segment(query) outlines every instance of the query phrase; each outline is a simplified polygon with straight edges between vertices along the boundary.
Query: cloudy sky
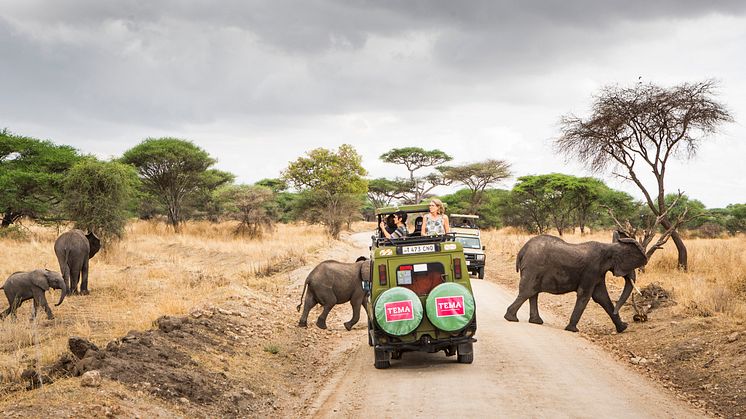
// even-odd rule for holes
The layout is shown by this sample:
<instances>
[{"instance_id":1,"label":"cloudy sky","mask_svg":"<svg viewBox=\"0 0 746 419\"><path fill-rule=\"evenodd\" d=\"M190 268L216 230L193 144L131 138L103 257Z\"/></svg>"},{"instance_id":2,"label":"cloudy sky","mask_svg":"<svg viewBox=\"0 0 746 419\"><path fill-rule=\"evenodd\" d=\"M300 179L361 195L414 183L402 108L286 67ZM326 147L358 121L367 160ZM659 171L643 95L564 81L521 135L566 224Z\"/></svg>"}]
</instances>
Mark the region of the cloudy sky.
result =
<instances>
[{"instance_id":1,"label":"cloudy sky","mask_svg":"<svg viewBox=\"0 0 746 419\"><path fill-rule=\"evenodd\" d=\"M666 86L714 78L720 81L719 97L736 119L704 143L695 159L674 164L668 173L667 189L679 189L710 207L746 202L743 162L746 157L746 1L650 0L459 1L267 0L200 1L0 0L0 126L19 134L70 145L103 158L115 157L147 137L173 136L192 140L219 160L217 167L237 174L240 183L278 176L289 162L313 148L354 144L372 177L405 176L404 168L380 162L379 156L390 148L412 146L444 150L459 164L491 158L509 160L516 176L556 172L590 175L583 167L554 154L550 141L558 135L558 119L565 114L587 115L593 94L605 85L629 86L641 80ZM640 196L633 186L599 175L612 186Z\"/></svg>"}]
</instances>

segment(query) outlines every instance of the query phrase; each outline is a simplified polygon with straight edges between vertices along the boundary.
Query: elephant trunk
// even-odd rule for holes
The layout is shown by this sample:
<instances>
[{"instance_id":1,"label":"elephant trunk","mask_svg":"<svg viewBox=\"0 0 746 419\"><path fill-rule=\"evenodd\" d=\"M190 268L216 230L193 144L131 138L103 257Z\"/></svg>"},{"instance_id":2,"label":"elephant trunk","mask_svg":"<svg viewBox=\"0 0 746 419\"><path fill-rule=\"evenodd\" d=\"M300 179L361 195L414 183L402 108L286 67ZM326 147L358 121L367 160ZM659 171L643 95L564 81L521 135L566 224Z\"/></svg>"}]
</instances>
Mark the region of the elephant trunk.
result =
<instances>
[{"instance_id":1,"label":"elephant trunk","mask_svg":"<svg viewBox=\"0 0 746 419\"><path fill-rule=\"evenodd\" d=\"M623 290L617 303L614 308L614 314L617 315L621 307L625 304L631 293L633 288L634 282L636 279L636 275L634 271L624 276L625 280L625 285Z\"/></svg>"},{"instance_id":2,"label":"elephant trunk","mask_svg":"<svg viewBox=\"0 0 746 419\"><path fill-rule=\"evenodd\" d=\"M67 290L67 286L64 280L62 281L61 294L59 301L55 306L57 306L61 305L64 300L66 296Z\"/></svg>"}]
</instances>

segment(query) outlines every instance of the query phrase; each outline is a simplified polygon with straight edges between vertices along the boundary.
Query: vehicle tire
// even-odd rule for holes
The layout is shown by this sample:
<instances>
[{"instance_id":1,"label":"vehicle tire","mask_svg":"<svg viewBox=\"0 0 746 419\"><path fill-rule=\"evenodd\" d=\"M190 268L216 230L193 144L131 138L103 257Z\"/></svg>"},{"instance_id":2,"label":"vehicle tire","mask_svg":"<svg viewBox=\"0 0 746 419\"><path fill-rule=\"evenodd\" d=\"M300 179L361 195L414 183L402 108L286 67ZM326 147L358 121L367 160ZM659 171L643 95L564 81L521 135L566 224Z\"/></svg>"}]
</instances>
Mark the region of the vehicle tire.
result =
<instances>
[{"instance_id":1,"label":"vehicle tire","mask_svg":"<svg viewBox=\"0 0 746 419\"><path fill-rule=\"evenodd\" d=\"M457 363L472 364L474 357L473 350L473 346L471 342L459 345L458 344L458 348Z\"/></svg>"},{"instance_id":2,"label":"vehicle tire","mask_svg":"<svg viewBox=\"0 0 746 419\"><path fill-rule=\"evenodd\" d=\"M427 316L433 326L441 330L449 332L455 332L460 330L467 326L472 320L475 314L475 302L472 294L469 289L459 283L447 282L439 285L432 289L427 298L425 306Z\"/></svg>"},{"instance_id":3,"label":"vehicle tire","mask_svg":"<svg viewBox=\"0 0 746 419\"><path fill-rule=\"evenodd\" d=\"M484 279L484 267L480 267L479 269L478 267L478 278L480 279Z\"/></svg>"},{"instance_id":4,"label":"vehicle tire","mask_svg":"<svg viewBox=\"0 0 746 419\"><path fill-rule=\"evenodd\" d=\"M415 330L421 323L424 314L424 310L420 300L416 293L404 287L395 287L385 291L378 296L374 305L374 318L381 330L390 335L397 336L403 336L408 334Z\"/></svg>"},{"instance_id":5,"label":"vehicle tire","mask_svg":"<svg viewBox=\"0 0 746 419\"><path fill-rule=\"evenodd\" d=\"M390 353L383 350L374 349L374 353L375 359L374 365L376 369L386 369L390 367Z\"/></svg>"}]
</instances>

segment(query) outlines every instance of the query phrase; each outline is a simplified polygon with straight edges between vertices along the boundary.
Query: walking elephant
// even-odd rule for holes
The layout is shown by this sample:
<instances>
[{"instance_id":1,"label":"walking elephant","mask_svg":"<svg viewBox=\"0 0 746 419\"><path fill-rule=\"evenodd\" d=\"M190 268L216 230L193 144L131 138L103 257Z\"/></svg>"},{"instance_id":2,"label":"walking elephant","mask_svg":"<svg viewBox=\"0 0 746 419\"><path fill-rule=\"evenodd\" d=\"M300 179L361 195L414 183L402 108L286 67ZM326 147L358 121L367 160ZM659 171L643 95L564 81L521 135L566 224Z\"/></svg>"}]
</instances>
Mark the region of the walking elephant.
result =
<instances>
[{"instance_id":1,"label":"walking elephant","mask_svg":"<svg viewBox=\"0 0 746 419\"><path fill-rule=\"evenodd\" d=\"M89 260L94 257L101 247L100 239L92 232L86 234L80 230L75 229L64 233L57 238L54 245L54 250L60 266L60 270L68 287L69 293L78 294L78 282L82 275L80 289L80 293L85 295L89 293L88 286Z\"/></svg>"},{"instance_id":2,"label":"walking elephant","mask_svg":"<svg viewBox=\"0 0 746 419\"><path fill-rule=\"evenodd\" d=\"M350 321L344 323L345 329L350 330L359 321L361 304L367 310L367 304L363 287L363 282L369 282L371 277L371 266L370 261L364 258L359 258L355 263L346 263L330 260L322 262L313 269L306 279L300 303L297 307L298 312L303 304L303 311L298 326L307 327L307 320L310 310L318 304L322 305L323 309L315 324L322 329L326 329L326 319L330 311L335 305L350 302L353 311L353 315Z\"/></svg>"},{"instance_id":3,"label":"walking elephant","mask_svg":"<svg viewBox=\"0 0 746 419\"><path fill-rule=\"evenodd\" d=\"M538 236L531 239L521 248L516 259L516 269L520 274L519 292L514 302L508 307L504 318L509 321L518 321L517 312L527 298L530 303L530 323L543 324L538 309L538 293L562 294L575 291L577 295L576 303L566 330L577 332L577 324L587 304L591 298L602 307L610 317L618 332L623 332L628 326L621 319L618 312L631 293L635 279L635 269L644 266L647 262L645 251L635 239L622 237L615 231L612 243L588 242L577 244L570 244L557 237L545 235ZM625 285L617 304L613 306L606 287L605 274L610 271L615 276L625 277Z\"/></svg>"},{"instance_id":4,"label":"walking elephant","mask_svg":"<svg viewBox=\"0 0 746 419\"><path fill-rule=\"evenodd\" d=\"M67 293L67 289L64 278L59 273L44 269L38 269L30 272L17 272L9 276L1 288L3 289L8 300L9 306L4 312L0 313L0 318L4 318L10 314L15 315L16 310L24 302L33 298L33 316L35 316L37 309L41 306L46 312L48 319L53 319L54 317L45 297L45 293L50 287L56 289L62 289L60 299L56 306L61 305Z\"/></svg>"}]
</instances>

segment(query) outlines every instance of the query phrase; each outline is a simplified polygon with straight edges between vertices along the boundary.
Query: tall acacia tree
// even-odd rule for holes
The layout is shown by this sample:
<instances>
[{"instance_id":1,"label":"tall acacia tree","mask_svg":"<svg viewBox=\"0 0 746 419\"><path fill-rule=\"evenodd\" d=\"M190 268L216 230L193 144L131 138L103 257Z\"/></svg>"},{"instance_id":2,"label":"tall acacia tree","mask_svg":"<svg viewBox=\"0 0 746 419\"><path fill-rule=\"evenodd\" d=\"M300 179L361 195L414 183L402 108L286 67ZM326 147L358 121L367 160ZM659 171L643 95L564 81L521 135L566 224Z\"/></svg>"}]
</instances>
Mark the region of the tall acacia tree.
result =
<instances>
[{"instance_id":1,"label":"tall acacia tree","mask_svg":"<svg viewBox=\"0 0 746 419\"><path fill-rule=\"evenodd\" d=\"M65 174L81 157L74 148L32 138L15 135L4 129L0 133L0 215L2 219L0 227L8 227L24 216L42 220L60 219L59 207L63 197L63 185Z\"/></svg>"},{"instance_id":2,"label":"tall acacia tree","mask_svg":"<svg viewBox=\"0 0 746 419\"><path fill-rule=\"evenodd\" d=\"M437 186L450 184L450 181L444 177L439 173L432 173L426 176L416 177L414 172L420 169L428 167L433 167L452 160L452 157L440 150L425 150L419 147L395 148L379 157L385 162L404 165L410 174L409 181L412 187L411 196L405 199L414 203L419 203L426 194ZM405 180L396 180L402 184Z\"/></svg>"},{"instance_id":3,"label":"tall acacia tree","mask_svg":"<svg viewBox=\"0 0 746 419\"><path fill-rule=\"evenodd\" d=\"M330 235L334 238L338 238L344 224L349 224L353 218L360 215L360 208L367 190L367 181L363 178L367 173L361 164L362 158L351 145L344 144L339 147L337 152L322 148L315 149L307 153L307 157L301 157L290 163L282 175L284 179L302 193L299 202L304 218L312 222L318 222L325 225Z\"/></svg>"},{"instance_id":4,"label":"tall acacia tree","mask_svg":"<svg viewBox=\"0 0 746 419\"><path fill-rule=\"evenodd\" d=\"M633 87L625 88L614 86L605 87L594 99L591 117L583 118L570 114L561 118L562 135L554 141L556 149L569 157L578 158L595 171L600 172L612 165L614 174L633 182L641 191L648 206L666 230L676 229L668 213L665 198L665 177L667 166L672 158L694 156L701 141L713 134L722 123L732 121L732 117L724 105L715 100L716 83L712 80L695 83L686 83L666 89L650 83L639 83ZM678 250L678 266L683 269L687 269L687 254L686 247L678 233L672 230L671 236ZM653 175L649 182L644 177L648 171Z\"/></svg>"},{"instance_id":5,"label":"tall acacia tree","mask_svg":"<svg viewBox=\"0 0 746 419\"><path fill-rule=\"evenodd\" d=\"M165 137L163 138L148 138L123 154L122 162L135 166L146 190L167 208L168 221L178 233L182 219L181 209L185 200L206 186L206 177L213 181L209 186L215 188L221 185L214 183L214 176L210 176L208 170L216 161L205 151L191 142L183 139Z\"/></svg>"},{"instance_id":6,"label":"tall acacia tree","mask_svg":"<svg viewBox=\"0 0 746 419\"><path fill-rule=\"evenodd\" d=\"M469 199L470 204L468 211L473 214L481 204L484 191L488 186L492 186L503 180L511 177L510 164L502 160L493 159L489 159L484 161L456 166L443 166L438 168L443 174L445 178L461 183L467 187L471 192Z\"/></svg>"}]
</instances>

